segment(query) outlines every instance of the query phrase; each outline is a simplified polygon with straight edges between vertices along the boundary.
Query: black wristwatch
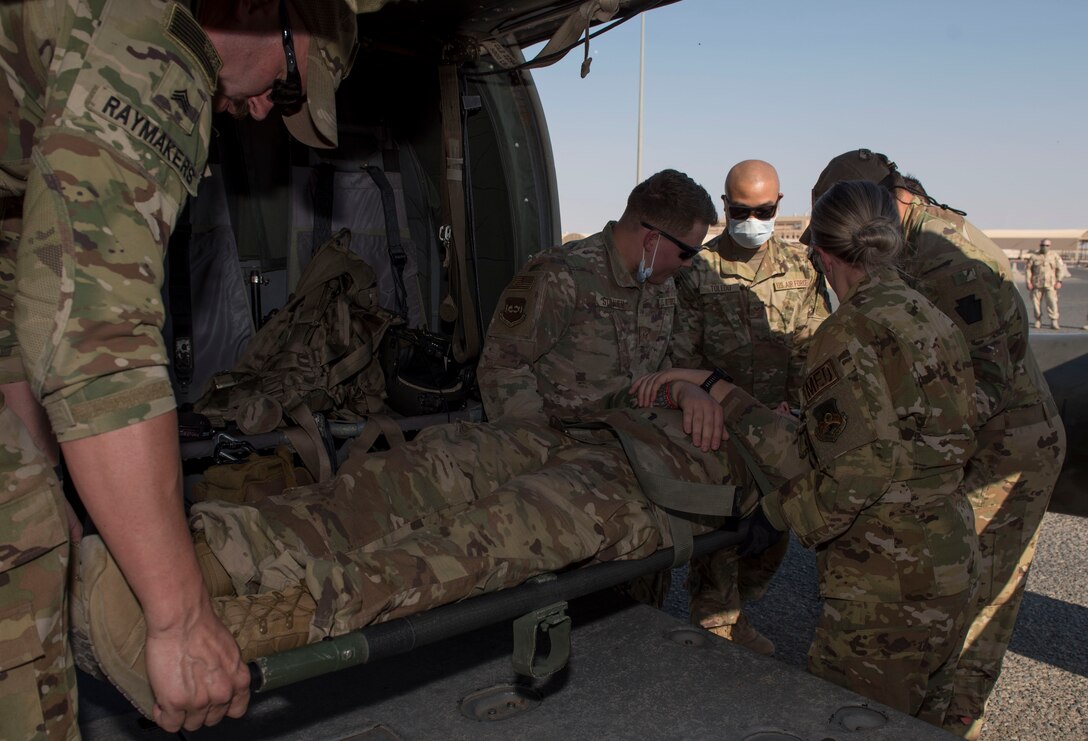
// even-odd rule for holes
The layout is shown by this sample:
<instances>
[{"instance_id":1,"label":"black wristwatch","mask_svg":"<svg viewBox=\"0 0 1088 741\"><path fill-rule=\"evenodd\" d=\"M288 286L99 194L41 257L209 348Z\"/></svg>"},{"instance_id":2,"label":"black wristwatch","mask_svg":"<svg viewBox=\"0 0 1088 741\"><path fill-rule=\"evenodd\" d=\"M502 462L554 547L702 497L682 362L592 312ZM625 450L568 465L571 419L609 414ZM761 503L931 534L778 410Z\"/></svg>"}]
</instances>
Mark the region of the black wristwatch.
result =
<instances>
[{"instance_id":1,"label":"black wristwatch","mask_svg":"<svg viewBox=\"0 0 1088 741\"><path fill-rule=\"evenodd\" d=\"M701 389L708 393L718 380L723 380L732 383L733 379L731 375L719 367L716 367L700 386Z\"/></svg>"}]
</instances>

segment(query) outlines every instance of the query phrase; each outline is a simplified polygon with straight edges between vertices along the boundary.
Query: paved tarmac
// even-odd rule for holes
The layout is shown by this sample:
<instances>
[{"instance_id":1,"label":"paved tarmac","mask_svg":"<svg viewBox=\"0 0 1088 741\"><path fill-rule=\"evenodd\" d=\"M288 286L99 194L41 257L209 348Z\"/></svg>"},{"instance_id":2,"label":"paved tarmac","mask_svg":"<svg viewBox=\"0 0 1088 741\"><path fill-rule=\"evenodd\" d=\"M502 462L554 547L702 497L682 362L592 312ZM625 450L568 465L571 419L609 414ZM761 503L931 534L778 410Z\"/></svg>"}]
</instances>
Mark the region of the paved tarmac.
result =
<instances>
[{"instance_id":1,"label":"paved tarmac","mask_svg":"<svg viewBox=\"0 0 1088 741\"><path fill-rule=\"evenodd\" d=\"M1030 574L1015 633L1002 672L991 698L981 741L1049 741L1088 740L1088 518L1048 512L1043 521L1037 555ZM776 644L776 659L802 667L819 612L814 554L792 540L787 558L763 599L745 609L754 625ZM1088 268L1074 268L1059 294L1062 332L1082 331L1088 309ZM682 586L685 569L674 572L673 585L665 609L675 616L687 617L686 592ZM1030 313L1032 305L1021 276L1019 283ZM1031 331L1052 332L1044 315L1044 329Z\"/></svg>"},{"instance_id":2,"label":"paved tarmac","mask_svg":"<svg viewBox=\"0 0 1088 741\"><path fill-rule=\"evenodd\" d=\"M981 741L1069 741L1088 738L1088 519L1049 512L1044 518L1037 555L1029 579L1018 622L1002 673L991 698ZM776 644L776 659L802 668L819 612L815 556L793 540L782 568L775 577L765 598L745 609L752 623ZM677 617L687 617L686 594L682 584L687 571L677 569L665 610Z\"/></svg>"}]
</instances>

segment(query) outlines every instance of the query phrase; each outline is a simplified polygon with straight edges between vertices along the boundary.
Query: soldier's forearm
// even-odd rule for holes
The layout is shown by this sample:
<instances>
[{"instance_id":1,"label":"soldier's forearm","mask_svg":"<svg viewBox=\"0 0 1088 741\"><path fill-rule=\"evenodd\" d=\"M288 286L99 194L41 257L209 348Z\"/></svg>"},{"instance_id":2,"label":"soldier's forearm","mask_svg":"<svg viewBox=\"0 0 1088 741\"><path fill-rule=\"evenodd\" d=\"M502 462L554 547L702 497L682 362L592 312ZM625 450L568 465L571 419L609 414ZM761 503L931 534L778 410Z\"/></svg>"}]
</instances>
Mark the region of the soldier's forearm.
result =
<instances>
[{"instance_id":1,"label":"soldier's forearm","mask_svg":"<svg viewBox=\"0 0 1088 741\"><path fill-rule=\"evenodd\" d=\"M208 600L197 564L183 508L176 414L172 412L117 430L61 444L73 481L83 502L142 605L151 631L168 629L188 620Z\"/></svg>"}]
</instances>

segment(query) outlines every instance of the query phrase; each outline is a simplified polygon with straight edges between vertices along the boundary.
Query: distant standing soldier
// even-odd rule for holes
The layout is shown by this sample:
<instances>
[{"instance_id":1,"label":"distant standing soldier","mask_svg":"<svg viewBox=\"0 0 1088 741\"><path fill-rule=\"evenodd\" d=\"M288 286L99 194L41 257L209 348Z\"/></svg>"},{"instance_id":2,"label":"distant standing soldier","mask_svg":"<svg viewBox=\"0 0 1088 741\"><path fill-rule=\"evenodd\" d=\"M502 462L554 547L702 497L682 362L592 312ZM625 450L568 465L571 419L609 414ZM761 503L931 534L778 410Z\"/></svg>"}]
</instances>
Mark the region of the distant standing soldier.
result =
<instances>
[{"instance_id":1,"label":"distant standing soldier","mask_svg":"<svg viewBox=\"0 0 1088 741\"><path fill-rule=\"evenodd\" d=\"M722 199L728 218L728 231L710 241L689 270L679 273L676 280L680 299L678 321L670 351L674 367L724 370L738 386L769 407L798 408L809 337L831 310L825 286L807 258L807 249L781 241L774 234L775 217L781 197L779 176L772 165L762 160L745 160L735 165L727 175ZM788 538L784 538L764 552L740 560L734 548L692 561L690 566L691 620L712 632L764 655L774 654L774 644L755 629L741 612L742 602L761 597L788 549Z\"/></svg>"},{"instance_id":2,"label":"distant standing soldier","mask_svg":"<svg viewBox=\"0 0 1088 741\"><path fill-rule=\"evenodd\" d=\"M1046 300L1048 317L1053 329L1060 329L1058 292L1061 288L1063 278L1068 276L1068 271L1060 255L1050 251L1051 240L1043 239L1040 243L1038 252L1030 256L1027 263L1027 287L1031 292L1035 321L1034 325L1037 329L1042 327L1042 300Z\"/></svg>"}]
</instances>

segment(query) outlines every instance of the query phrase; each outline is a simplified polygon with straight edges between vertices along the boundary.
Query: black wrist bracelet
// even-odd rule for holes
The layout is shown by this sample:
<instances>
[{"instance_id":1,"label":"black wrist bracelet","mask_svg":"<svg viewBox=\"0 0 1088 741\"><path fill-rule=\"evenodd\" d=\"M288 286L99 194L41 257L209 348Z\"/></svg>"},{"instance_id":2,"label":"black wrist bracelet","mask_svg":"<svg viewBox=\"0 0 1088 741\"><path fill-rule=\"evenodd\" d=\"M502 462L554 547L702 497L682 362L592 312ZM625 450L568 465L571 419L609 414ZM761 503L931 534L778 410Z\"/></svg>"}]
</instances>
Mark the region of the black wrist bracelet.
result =
<instances>
[{"instance_id":1,"label":"black wrist bracelet","mask_svg":"<svg viewBox=\"0 0 1088 741\"><path fill-rule=\"evenodd\" d=\"M733 380L732 376L721 368L715 368L699 387L709 394L712 388L718 380L724 380L731 383Z\"/></svg>"}]
</instances>

